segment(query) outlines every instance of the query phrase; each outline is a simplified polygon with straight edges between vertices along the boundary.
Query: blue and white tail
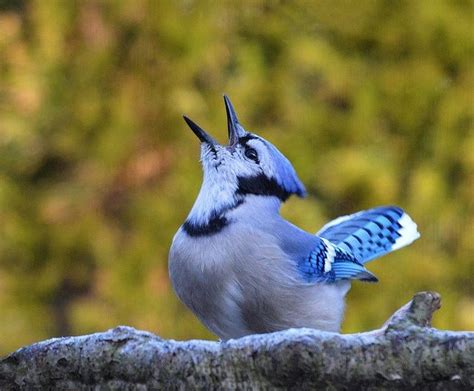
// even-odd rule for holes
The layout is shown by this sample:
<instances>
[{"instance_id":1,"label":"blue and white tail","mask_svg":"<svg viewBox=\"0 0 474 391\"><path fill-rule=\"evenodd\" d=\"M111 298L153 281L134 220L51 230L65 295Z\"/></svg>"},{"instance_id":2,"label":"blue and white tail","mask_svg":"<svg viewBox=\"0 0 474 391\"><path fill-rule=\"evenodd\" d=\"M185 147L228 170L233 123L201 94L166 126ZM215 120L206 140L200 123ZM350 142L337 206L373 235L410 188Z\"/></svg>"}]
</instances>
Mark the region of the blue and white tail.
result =
<instances>
[{"instance_id":1,"label":"blue and white tail","mask_svg":"<svg viewBox=\"0 0 474 391\"><path fill-rule=\"evenodd\" d=\"M387 253L408 245L421 236L417 230L417 225L413 221L401 208L394 206L384 206L375 208L350 215L340 217L326 224L317 234L317 235L326 239L341 248L353 254L361 263L365 263Z\"/></svg>"}]
</instances>

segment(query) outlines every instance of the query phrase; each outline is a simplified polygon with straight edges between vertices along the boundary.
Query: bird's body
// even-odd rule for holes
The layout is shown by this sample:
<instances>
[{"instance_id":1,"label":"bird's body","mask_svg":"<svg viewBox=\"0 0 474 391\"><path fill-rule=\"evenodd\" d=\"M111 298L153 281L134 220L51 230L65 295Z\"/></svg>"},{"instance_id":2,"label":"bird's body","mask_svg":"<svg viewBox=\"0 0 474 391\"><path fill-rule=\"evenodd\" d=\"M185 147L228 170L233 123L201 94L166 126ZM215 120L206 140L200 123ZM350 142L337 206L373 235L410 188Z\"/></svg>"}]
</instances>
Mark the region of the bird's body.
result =
<instances>
[{"instance_id":1,"label":"bird's body","mask_svg":"<svg viewBox=\"0 0 474 391\"><path fill-rule=\"evenodd\" d=\"M333 284L305 282L296 272L296 264L282 248L286 246L291 247L291 239L299 236L298 245L304 242L308 255L318 238L300 230L286 221L276 211L278 202L251 195L249 200L225 215L232 221L225 229L225 235L191 236L181 228L175 237L172 248L170 270L178 296L186 303L207 327L223 339L234 338L249 334L269 332L294 327L310 327L337 332L342 319L345 294L351 285L347 280ZM252 219L245 218L252 211Z\"/></svg>"},{"instance_id":2,"label":"bird's body","mask_svg":"<svg viewBox=\"0 0 474 391\"><path fill-rule=\"evenodd\" d=\"M230 143L229 147L219 145L194 123L187 119L189 125L202 141L201 158L204 169L204 179L201 191L186 221L176 234L170 251L169 270L174 288L179 297L209 329L223 339L236 338L249 334L270 332L295 327L308 327L329 331L339 331L343 316L345 296L353 279L376 281L375 277L363 267L364 262L410 243L418 237L415 223L398 207L382 207L337 219L327 225L316 235L303 231L286 220L279 213L280 206L291 194L304 195L305 191L289 161L269 142L243 129L238 122L230 101L226 98Z\"/></svg>"}]
</instances>

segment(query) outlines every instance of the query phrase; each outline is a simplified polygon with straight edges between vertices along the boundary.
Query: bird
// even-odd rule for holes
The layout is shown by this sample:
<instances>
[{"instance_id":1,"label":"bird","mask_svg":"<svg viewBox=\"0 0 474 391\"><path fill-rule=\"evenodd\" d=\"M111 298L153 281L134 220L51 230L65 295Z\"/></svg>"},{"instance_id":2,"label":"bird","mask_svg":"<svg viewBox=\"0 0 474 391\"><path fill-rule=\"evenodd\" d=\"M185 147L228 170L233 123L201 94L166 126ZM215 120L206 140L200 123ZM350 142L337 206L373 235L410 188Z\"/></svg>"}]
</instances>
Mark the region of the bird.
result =
<instances>
[{"instance_id":1,"label":"bird","mask_svg":"<svg viewBox=\"0 0 474 391\"><path fill-rule=\"evenodd\" d=\"M178 297L206 327L224 341L249 335L274 332L291 328L309 328L339 333L345 309L345 298L353 280L377 282L377 277L364 266L367 262L410 244L420 236L416 223L398 206L381 206L337 218L327 223L315 234L307 232L288 221L280 214L280 206L292 195L304 198L306 190L290 161L270 142L243 127L228 96L224 95L229 140L228 145L221 145L206 131L185 115L184 120L200 141L200 156L203 172L202 186L188 216L174 236L169 253L168 265L170 280Z\"/></svg>"}]
</instances>

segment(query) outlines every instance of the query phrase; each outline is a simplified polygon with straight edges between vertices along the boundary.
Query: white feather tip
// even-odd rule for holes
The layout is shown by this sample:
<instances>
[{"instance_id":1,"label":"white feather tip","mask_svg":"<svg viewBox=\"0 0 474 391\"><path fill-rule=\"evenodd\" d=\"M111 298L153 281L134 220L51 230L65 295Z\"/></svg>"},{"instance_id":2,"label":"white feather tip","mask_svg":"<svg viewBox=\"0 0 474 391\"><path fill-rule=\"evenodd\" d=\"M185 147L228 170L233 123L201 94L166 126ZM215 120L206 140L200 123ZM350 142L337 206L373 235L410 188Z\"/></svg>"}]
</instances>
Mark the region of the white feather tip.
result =
<instances>
[{"instance_id":1,"label":"white feather tip","mask_svg":"<svg viewBox=\"0 0 474 391\"><path fill-rule=\"evenodd\" d=\"M402 236L398 237L392 247L392 250L396 250L410 244L421 236L417 229L417 224L412 220L408 214L404 213L398 221L401 226L400 230L397 232Z\"/></svg>"}]
</instances>

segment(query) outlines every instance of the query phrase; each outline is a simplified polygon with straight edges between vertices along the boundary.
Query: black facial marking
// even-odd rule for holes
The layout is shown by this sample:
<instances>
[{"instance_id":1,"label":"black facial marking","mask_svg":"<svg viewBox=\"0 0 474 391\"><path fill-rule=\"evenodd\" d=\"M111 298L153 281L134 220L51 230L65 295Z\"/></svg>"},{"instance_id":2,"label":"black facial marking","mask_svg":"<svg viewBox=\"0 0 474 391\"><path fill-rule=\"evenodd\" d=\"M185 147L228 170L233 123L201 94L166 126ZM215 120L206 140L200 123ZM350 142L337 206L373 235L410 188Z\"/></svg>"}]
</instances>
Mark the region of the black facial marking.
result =
<instances>
[{"instance_id":1,"label":"black facial marking","mask_svg":"<svg viewBox=\"0 0 474 391\"><path fill-rule=\"evenodd\" d=\"M188 220L186 220L182 227L185 232L191 237L208 236L214 235L230 224L230 222L225 215L227 212L236 208L244 203L244 199L238 199L234 204L227 207L218 212L214 211L211 215L208 222L203 224L197 224Z\"/></svg>"},{"instance_id":2,"label":"black facial marking","mask_svg":"<svg viewBox=\"0 0 474 391\"><path fill-rule=\"evenodd\" d=\"M238 187L237 194L245 195L250 194L255 195L272 196L277 196L280 200L285 201L288 199L291 194L278 184L274 178L269 178L263 174L258 174L260 175L249 177L238 177Z\"/></svg>"},{"instance_id":3,"label":"black facial marking","mask_svg":"<svg viewBox=\"0 0 474 391\"><path fill-rule=\"evenodd\" d=\"M214 146L215 145L208 144L208 147L211 152L212 152L214 160L215 159L219 158L218 157L217 152Z\"/></svg>"},{"instance_id":4,"label":"black facial marking","mask_svg":"<svg viewBox=\"0 0 474 391\"><path fill-rule=\"evenodd\" d=\"M253 139L257 139L257 137L250 134L247 134L246 136L240 137L238 142L243 146L246 146L247 142Z\"/></svg>"}]
</instances>

